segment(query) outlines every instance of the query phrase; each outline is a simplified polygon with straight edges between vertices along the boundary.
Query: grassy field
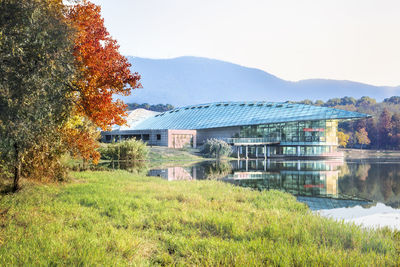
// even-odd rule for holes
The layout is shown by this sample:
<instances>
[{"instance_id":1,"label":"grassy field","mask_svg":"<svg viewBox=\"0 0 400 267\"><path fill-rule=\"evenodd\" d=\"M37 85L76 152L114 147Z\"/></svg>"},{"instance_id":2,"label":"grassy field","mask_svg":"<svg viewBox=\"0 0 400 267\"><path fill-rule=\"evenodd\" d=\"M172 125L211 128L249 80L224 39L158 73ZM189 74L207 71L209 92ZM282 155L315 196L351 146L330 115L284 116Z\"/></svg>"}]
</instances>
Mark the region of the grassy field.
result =
<instances>
[{"instance_id":1,"label":"grassy field","mask_svg":"<svg viewBox=\"0 0 400 267\"><path fill-rule=\"evenodd\" d=\"M42 185L29 183L17 194L3 195L0 201L0 266L23 265L75 265L84 266L101 265L110 266L197 265L216 266L225 265L248 266L271 265L322 266L333 265L359 266L372 265L400 265L400 233L387 230L373 231L319 217L312 214L304 204L296 202L294 197L277 191L257 192L216 181L191 181L169 182L161 179L135 175L122 171L109 172L88 172L74 173L71 183Z\"/></svg>"}]
</instances>

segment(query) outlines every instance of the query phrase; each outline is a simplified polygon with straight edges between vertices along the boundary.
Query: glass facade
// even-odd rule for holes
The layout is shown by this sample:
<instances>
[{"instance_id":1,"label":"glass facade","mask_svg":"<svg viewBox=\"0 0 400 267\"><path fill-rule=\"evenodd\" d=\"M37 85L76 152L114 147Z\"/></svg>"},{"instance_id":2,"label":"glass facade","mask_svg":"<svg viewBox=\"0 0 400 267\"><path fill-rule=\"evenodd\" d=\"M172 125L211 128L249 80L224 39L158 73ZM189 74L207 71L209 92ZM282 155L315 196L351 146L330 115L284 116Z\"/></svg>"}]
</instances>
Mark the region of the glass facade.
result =
<instances>
[{"instance_id":1,"label":"glass facade","mask_svg":"<svg viewBox=\"0 0 400 267\"><path fill-rule=\"evenodd\" d=\"M264 138L273 142L280 142L280 145L275 147L274 146L270 147L270 154L273 155L304 156L321 155L335 152L337 147L337 134L338 120L318 120L316 121L304 121L268 124L244 126L241 126L240 133L240 138ZM257 153L254 151L250 151L252 154L263 153L262 148L253 148L253 150L258 149Z\"/></svg>"},{"instance_id":2,"label":"glass facade","mask_svg":"<svg viewBox=\"0 0 400 267\"><path fill-rule=\"evenodd\" d=\"M328 121L322 120L316 121L306 121L292 122L268 124L244 126L241 126L240 133L240 137L245 138L264 138L272 140L270 141L287 142L307 142L330 143L337 144L337 137L336 133L338 124L337 120L330 120Z\"/></svg>"}]
</instances>

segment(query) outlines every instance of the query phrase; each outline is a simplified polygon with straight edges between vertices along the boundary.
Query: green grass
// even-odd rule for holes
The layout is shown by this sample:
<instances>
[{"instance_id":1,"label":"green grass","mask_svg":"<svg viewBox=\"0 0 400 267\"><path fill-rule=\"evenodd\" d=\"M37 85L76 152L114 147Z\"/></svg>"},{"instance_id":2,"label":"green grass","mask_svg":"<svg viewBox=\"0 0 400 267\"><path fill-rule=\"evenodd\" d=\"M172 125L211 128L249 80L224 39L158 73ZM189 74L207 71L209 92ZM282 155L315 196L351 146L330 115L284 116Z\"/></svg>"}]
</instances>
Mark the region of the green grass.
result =
<instances>
[{"instance_id":1,"label":"green grass","mask_svg":"<svg viewBox=\"0 0 400 267\"><path fill-rule=\"evenodd\" d=\"M320 266L336 265L355 266L391 266L400 264L400 233L386 229L374 231L316 216L303 204L296 202L294 197L277 191L257 192L216 181L188 181L170 182L160 179L134 175L123 171L109 172L85 172L73 174L74 179L71 183L42 185L25 184L24 188L18 193L3 196L0 201L0 266L23 265L73 265L90 266L94 265L115 266L135 265L140 266L167 265L191 266L195 265L216 266L226 265L247 266L273 265Z\"/></svg>"}]
</instances>

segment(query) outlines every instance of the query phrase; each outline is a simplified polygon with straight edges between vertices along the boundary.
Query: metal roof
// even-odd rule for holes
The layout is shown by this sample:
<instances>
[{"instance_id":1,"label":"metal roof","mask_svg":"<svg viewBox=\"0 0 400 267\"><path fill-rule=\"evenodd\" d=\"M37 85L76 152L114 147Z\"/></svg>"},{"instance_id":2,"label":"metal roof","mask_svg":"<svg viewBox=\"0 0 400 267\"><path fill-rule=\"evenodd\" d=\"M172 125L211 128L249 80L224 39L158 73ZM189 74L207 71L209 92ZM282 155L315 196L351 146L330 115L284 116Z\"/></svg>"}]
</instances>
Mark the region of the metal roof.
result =
<instances>
[{"instance_id":1,"label":"metal roof","mask_svg":"<svg viewBox=\"0 0 400 267\"><path fill-rule=\"evenodd\" d=\"M191 129L195 130L199 129L264 124L298 121L341 119L354 119L371 117L370 115L332 108L285 102L280 103L272 102L219 102L217 103L212 103L188 106L175 109L155 115L144 120L126 130L168 129Z\"/></svg>"},{"instance_id":2,"label":"metal roof","mask_svg":"<svg viewBox=\"0 0 400 267\"><path fill-rule=\"evenodd\" d=\"M132 111L128 111L128 116L126 117L125 118L127 122L126 125L121 125L123 126L117 125L113 125L112 128L113 131L121 131L133 129L134 127L142 121L150 117L152 117L160 113L158 112L152 111L140 108Z\"/></svg>"}]
</instances>

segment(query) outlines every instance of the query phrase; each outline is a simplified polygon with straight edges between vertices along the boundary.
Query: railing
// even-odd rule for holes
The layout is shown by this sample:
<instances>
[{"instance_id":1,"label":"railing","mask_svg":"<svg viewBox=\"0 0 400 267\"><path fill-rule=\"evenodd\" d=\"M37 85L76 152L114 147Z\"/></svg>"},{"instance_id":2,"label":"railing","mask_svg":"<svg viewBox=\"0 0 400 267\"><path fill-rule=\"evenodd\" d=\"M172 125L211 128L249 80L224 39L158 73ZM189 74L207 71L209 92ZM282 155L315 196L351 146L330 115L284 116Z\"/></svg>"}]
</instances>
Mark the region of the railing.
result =
<instances>
[{"instance_id":1,"label":"railing","mask_svg":"<svg viewBox=\"0 0 400 267\"><path fill-rule=\"evenodd\" d=\"M280 142L279 138L224 138L223 140L229 144L238 144L236 143L245 144L264 143L278 143Z\"/></svg>"}]
</instances>

